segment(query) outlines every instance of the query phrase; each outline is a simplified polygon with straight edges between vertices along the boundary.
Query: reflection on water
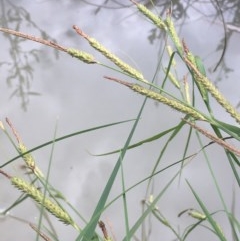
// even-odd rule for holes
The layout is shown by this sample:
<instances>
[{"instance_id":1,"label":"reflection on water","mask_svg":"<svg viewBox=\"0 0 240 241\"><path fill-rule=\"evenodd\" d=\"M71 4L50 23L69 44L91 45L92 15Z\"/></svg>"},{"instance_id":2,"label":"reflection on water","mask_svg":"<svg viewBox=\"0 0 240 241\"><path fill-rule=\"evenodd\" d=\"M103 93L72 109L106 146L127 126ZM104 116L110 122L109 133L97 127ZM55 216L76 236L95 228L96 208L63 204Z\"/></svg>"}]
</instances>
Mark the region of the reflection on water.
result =
<instances>
[{"instance_id":1,"label":"reflection on water","mask_svg":"<svg viewBox=\"0 0 240 241\"><path fill-rule=\"evenodd\" d=\"M103 124L135 118L143 98L102 78L107 74L118 74L100 66L90 66L79 62L63 53L57 53L44 46L11 36L0 34L1 46L0 72L4 75L1 82L3 92L0 96L1 119L8 115L15 124L28 149L54 139L54 130L57 125L57 137ZM143 72L147 79L152 80L165 40L163 34L142 17L128 1L103 1L103 6L93 6L95 1L67 2L69 1L21 1L13 3L3 0L1 4L1 25L55 41L65 46L78 48L91 53L104 64L110 64L101 55L93 51L72 29L73 24L80 26L85 32L98 40L127 62ZM126 124L79 136L57 143L54 147L50 177L51 184L62 192L86 219L90 218L101 193L116 161L118 156L94 157L88 153L102 153L122 147L132 125ZM218 84L233 103L237 103L239 96L232 89L233 84L238 89L236 81L238 72L230 73L229 66L235 70L240 60L238 51L239 33L232 26L239 27L239 4L231 5L224 1L221 6L225 19L227 30L225 34L218 6L213 6L212 2L201 4L194 0L187 5L184 1L173 1L172 14L181 35L196 54L202 57L205 64L213 70L222 55L226 39L229 44L222 62L216 73L208 72L214 81L228 73L229 79ZM165 143L166 139L129 152L126 162L126 185L130 186L151 173L157 155ZM175 125L180 115L159 104L158 108L149 100L134 140L139 141ZM176 184L157 206L176 224L180 222L176 215L182 210L196 205L190 193L182 186L178 189ZM205 176L208 171L200 157L183 175L199 187L199 191L203 196L212 193L212 179ZM121 199L109 208L103 218L110 221L119 240L125 234ZM139 217L141 202L145 197L146 186L142 186L129 194L128 199L131 217L130 224ZM47 146L33 153L39 167L46 173L51 155L51 147ZM186 132L182 137L177 139L164 164L178 160ZM77 234L61 224L57 224L60 240L74 240ZM177 169L164 173L156 179L154 189L162 188ZM18 215L30 219L37 216L38 210L31 205L27 213L23 202ZM158 224L154 224L153 238L160 237L172 239L172 233L159 229ZM163 17L169 6L169 1L156 1L158 13ZM15 234L11 233L11 240L21 237L29 227L16 225ZM115 183L112 193L111 200L122 192L121 181ZM231 191L227 182L223 180L222 189L231 196ZM181 61L177 59L179 66L179 79L186 73L186 69L181 67ZM222 163L221 168L218 164L221 173L226 172L229 167ZM210 206L215 210L215 198L210 199ZM160 69L158 81L162 81L164 74ZM7 231L3 236L6 240L10 240L10 235ZM2 162L12 158L16 153L8 156ZM28 239L36 237L34 231ZM146 6L151 7L150 2L146 0ZM7 141L0 136L2 144ZM168 60L163 59L164 68ZM7 220L6 216L2 216L0 220ZM14 167L9 171L14 174ZM27 109L25 113L20 106ZM213 148L212 156L216 156ZM15 200L10 199L9 205ZM194 145L192 151L197 151Z\"/></svg>"},{"instance_id":2,"label":"reflection on water","mask_svg":"<svg viewBox=\"0 0 240 241\"><path fill-rule=\"evenodd\" d=\"M222 29L222 36L215 41L215 51L218 52L218 57L215 58L215 63L212 64L212 71L216 71L217 67L221 68L215 81L220 81L223 77L228 77L228 73L234 70L226 61L224 57L227 51L226 47L234 33L239 33L239 17L240 7L237 3L226 1L214 5L211 1L203 3L198 3L195 1L182 2L178 1L170 5L168 1L154 1L154 8L151 1L145 1L144 5L149 8L157 11L160 16L164 17L170 6L172 10L172 16L180 27L185 26L190 22L202 19L210 24L220 25ZM31 97L36 98L36 96L42 94L36 90L31 90L32 82L34 78L34 69L32 63L40 61L39 48L33 48L25 45L30 45L29 41L24 39L18 38L5 34L4 39L9 46L9 54L11 60L2 59L1 64L1 69L6 75L7 84L11 87L12 91L10 94L11 97L20 97L22 108L26 110L28 104ZM15 4L5 0L1 2L1 26L8 28L19 30L29 29L36 36L54 41L52 31L47 30L47 24L38 24L36 19L41 19L35 11L35 8L39 7L45 9L49 12L54 11L50 9L56 8L55 4L50 1L40 1L31 5L25 5L24 1L20 4ZM120 18L118 20L120 24L124 22L135 18L137 14L133 9L133 4L128 1L107 1L100 4L89 1L84 1L76 6L72 3L67 4L63 1L58 7L59 12L56 16L61 15L60 11L64 12L64 15L71 19L75 16L78 23L78 11L82 14L87 13L86 17L82 16L80 22L86 22L82 19L101 19L103 15L117 14ZM160 38L164 38L163 31L160 31L155 27L148 31L148 39L151 44L156 43ZM75 34L69 30L67 30L69 38ZM113 29L115 23L111 18ZM56 28L56 21L49 20L54 23ZM59 54L55 51L56 58ZM140 17L138 20L143 21ZM64 19L66 23L69 21ZM67 27L69 28L73 22ZM64 31L63 27L61 30Z\"/></svg>"}]
</instances>

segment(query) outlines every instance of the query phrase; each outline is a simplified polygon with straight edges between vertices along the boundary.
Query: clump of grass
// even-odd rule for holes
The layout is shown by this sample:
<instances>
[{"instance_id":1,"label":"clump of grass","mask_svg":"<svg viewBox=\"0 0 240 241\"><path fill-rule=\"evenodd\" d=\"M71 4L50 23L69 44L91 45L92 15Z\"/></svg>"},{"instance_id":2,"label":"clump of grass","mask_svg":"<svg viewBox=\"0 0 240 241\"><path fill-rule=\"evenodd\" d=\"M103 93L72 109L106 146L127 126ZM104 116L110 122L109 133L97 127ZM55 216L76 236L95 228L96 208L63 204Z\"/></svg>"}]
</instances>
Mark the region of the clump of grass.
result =
<instances>
[{"instance_id":1,"label":"clump of grass","mask_svg":"<svg viewBox=\"0 0 240 241\"><path fill-rule=\"evenodd\" d=\"M41 171L37 166L31 152L25 145L9 120L7 121L17 141L17 145L13 144L35 178L30 183L19 177L12 177L0 170L2 174L9 178L13 185L64 223L72 226L79 231L77 241L87 241L97 238L95 231L98 224L102 232L104 241L113 241L109 235L103 221L99 221L102 214L106 208L119 198L123 198L123 209L125 217L125 228L124 241L133 239L136 232L142 226L142 240L147 240L149 237L144 229L147 217L153 216L159 224L170 230L178 240L184 241L193 230L204 222L210 225L206 228L211 231L222 241L226 240L223 230L213 216L217 212L209 212L207 207L187 180L187 184L197 203L201 207L201 211L189 208L178 215L180 217L183 213L188 212L189 216L198 221L198 222L186 228L182 235L157 207L157 203L173 183L176 178L180 176L184 167L188 164L187 160L192 160L199 152L187 155L193 131L199 139L200 151L204 153L212 179L223 208L236 239L238 241L238 222L227 205L220 190L210 163L205 152L206 147L212 144L217 144L224 149L236 182L240 186L240 180L237 169L240 165L236 156L240 156L240 150L227 143L227 138L222 137L222 133L228 134L230 138L240 141L240 128L221 121L215 117L211 107L211 101L209 94L229 113L233 119L240 123L240 115L237 111L219 91L206 75L204 66L200 58L193 54L177 33L174 23L171 17L171 9L167 13L165 19L154 14L143 5L132 0L139 10L143 14L160 30L165 32L172 41L172 46L168 45L167 50L170 58L168 67L163 69L165 76L161 87L145 79L143 74L122 60L110 51L98 41L85 33L76 24L72 28L81 36L96 50L102 54L122 71L126 75L139 82L140 84L124 81L111 76L106 78L125 86L131 90L144 96L145 100L142 105L123 148L105 154L119 153L119 157L108 180L91 217L88 221L82 218L87 225L81 230L71 217L68 212L64 210L55 197L61 198L78 214L76 210L68 203L66 199L49 184ZM131 145L131 141L141 117L147 98L152 99L173 109L185 115L176 126ZM149 176L145 177L131 187L125 189L125 181L122 167L125 155L128 150L159 139L167 135L171 134L162 148ZM131 227L128 218L128 209L126 198L128 191L148 180L146 194L151 197L143 202L143 210L141 215ZM0 31L20 37L32 40L64 52L87 64L95 64L104 65L96 60L93 55L74 48L70 48L39 38L12 30L0 28ZM189 134L186 140L186 145L181 158L173 164L158 170L159 164L172 141L182 130L186 124L189 128ZM191 88L195 90L195 84L202 98L201 100L207 107L205 112L195 106L196 99L194 92L191 93L186 73L183 85L171 71L171 67L177 68L179 63L175 63L174 55L178 55L182 64L186 66L189 74L194 82ZM181 164L179 170L155 196L152 194L154 177L177 164ZM118 197L107 203L114 182L120 172L122 180L122 191ZM181 98L174 96L165 89L164 84L168 79L180 93ZM59 138L53 141L58 141L101 128L105 128L114 124L111 123L101 127L96 127ZM207 122L213 133L199 126L195 123ZM41 192L34 183L35 179L40 181L46 192ZM202 145L200 133L210 140L207 145ZM2 122L0 122L1 129L9 136ZM34 229L43 238L39 229ZM54 143L49 142L39 147Z\"/></svg>"}]
</instances>

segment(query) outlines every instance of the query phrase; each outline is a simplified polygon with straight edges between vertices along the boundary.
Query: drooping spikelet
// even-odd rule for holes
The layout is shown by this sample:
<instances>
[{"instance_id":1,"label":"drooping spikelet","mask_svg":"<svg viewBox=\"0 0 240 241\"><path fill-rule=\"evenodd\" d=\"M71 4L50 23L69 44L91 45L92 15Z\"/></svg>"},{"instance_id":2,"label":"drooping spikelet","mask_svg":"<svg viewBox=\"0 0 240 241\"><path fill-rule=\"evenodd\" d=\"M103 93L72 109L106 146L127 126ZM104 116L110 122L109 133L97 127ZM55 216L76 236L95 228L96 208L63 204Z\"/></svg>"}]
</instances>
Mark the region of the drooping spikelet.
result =
<instances>
[{"instance_id":1,"label":"drooping spikelet","mask_svg":"<svg viewBox=\"0 0 240 241\"><path fill-rule=\"evenodd\" d=\"M61 221L66 224L68 224L72 225L76 227L76 225L71 218L67 212L65 211L58 205L48 198L46 197L44 197L43 193L40 191L33 185L20 178L16 177L12 177L10 178L13 185L23 192L27 194L37 202L42 205L51 213Z\"/></svg>"},{"instance_id":2,"label":"drooping spikelet","mask_svg":"<svg viewBox=\"0 0 240 241\"><path fill-rule=\"evenodd\" d=\"M186 106L180 102L176 101L177 100L170 99L166 97L161 94L148 89L136 84L133 84L130 88L135 91L150 98L160 102L173 108L174 109L191 116L195 119L200 120L206 120L205 117L198 112L191 108L187 106Z\"/></svg>"},{"instance_id":3,"label":"drooping spikelet","mask_svg":"<svg viewBox=\"0 0 240 241\"><path fill-rule=\"evenodd\" d=\"M145 81L143 76L140 72L133 68L129 65L124 62L112 53L102 45L96 40L93 38L88 38L90 45L100 52L106 57L110 60L117 66L126 73L135 78L141 81L147 82Z\"/></svg>"},{"instance_id":4,"label":"drooping spikelet","mask_svg":"<svg viewBox=\"0 0 240 241\"><path fill-rule=\"evenodd\" d=\"M184 58L185 61L190 68L194 73L196 77L198 82L206 89L207 89L216 100L238 123L240 123L240 114L231 104L222 94L214 85L211 81L198 70L196 66L191 63L187 58Z\"/></svg>"},{"instance_id":5,"label":"drooping spikelet","mask_svg":"<svg viewBox=\"0 0 240 241\"><path fill-rule=\"evenodd\" d=\"M74 25L73 27L77 33L83 37L88 41L91 46L101 53L107 58L111 61L117 66L124 72L128 74L130 76L134 78L143 82L148 83L148 81L144 79L143 74L138 71L120 59L112 53L95 39L89 36L82 31L78 26Z\"/></svg>"},{"instance_id":6,"label":"drooping spikelet","mask_svg":"<svg viewBox=\"0 0 240 241\"><path fill-rule=\"evenodd\" d=\"M121 80L115 79L117 78L107 77L105 76L106 79L112 80L128 87L134 91L162 103L171 107L176 110L189 115L195 119L200 120L206 120L206 119L203 115L192 108L187 106L180 102L172 99L170 99L157 92L150 90L141 86L137 84L132 84Z\"/></svg>"}]
</instances>

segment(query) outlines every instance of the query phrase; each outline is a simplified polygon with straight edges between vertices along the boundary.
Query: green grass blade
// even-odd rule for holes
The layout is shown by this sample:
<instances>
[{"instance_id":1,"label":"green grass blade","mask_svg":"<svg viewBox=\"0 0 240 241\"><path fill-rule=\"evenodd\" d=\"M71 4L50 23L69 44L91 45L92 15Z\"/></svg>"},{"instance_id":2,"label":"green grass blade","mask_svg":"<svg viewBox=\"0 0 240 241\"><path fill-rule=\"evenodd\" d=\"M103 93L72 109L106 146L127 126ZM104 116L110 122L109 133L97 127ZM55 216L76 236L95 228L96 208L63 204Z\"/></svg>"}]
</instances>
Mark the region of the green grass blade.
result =
<instances>
[{"instance_id":1,"label":"green grass blade","mask_svg":"<svg viewBox=\"0 0 240 241\"><path fill-rule=\"evenodd\" d=\"M146 177L133 185L126 189L125 193L129 192L130 191L139 185L147 181L157 175L164 171L165 171L171 167L175 166L176 165L180 164L186 160L193 157L195 154L192 155L187 157L184 158L186 159L182 159L165 167L158 171ZM108 203L105 207L106 210L109 206L110 206L116 201L120 198L122 197L123 193L120 194Z\"/></svg>"},{"instance_id":2,"label":"green grass blade","mask_svg":"<svg viewBox=\"0 0 240 241\"><path fill-rule=\"evenodd\" d=\"M166 143L162 149L158 158L158 159L153 168L152 173L153 174L155 173L158 166L168 146L174 138L180 131L185 124L184 121L181 121L178 125L174 127L174 131L173 132L166 142ZM149 181L146 193L147 193L150 187L151 181L150 179Z\"/></svg>"},{"instance_id":3,"label":"green grass blade","mask_svg":"<svg viewBox=\"0 0 240 241\"><path fill-rule=\"evenodd\" d=\"M129 232L129 220L128 213L127 202L127 198L125 184L124 177L123 164L121 161L121 168L122 190L123 195L122 196L124 211L125 226L126 234L130 233ZM130 241L130 236L129 238L127 234L127 241Z\"/></svg>"},{"instance_id":4,"label":"green grass blade","mask_svg":"<svg viewBox=\"0 0 240 241\"><path fill-rule=\"evenodd\" d=\"M129 150L144 144L147 143L152 142L159 139L169 133L176 129L177 126L175 126L171 128L158 134L143 140L132 145L129 145L127 149ZM104 156L114 154L119 152L123 150L124 149L119 149L117 150L116 150L109 152L101 154L92 154L95 156Z\"/></svg>"},{"instance_id":5,"label":"green grass blade","mask_svg":"<svg viewBox=\"0 0 240 241\"><path fill-rule=\"evenodd\" d=\"M192 192L201 208L206 216L206 218L209 222L216 233L216 234L219 238L222 241L227 241L225 237L222 232L222 231L219 227L216 222L212 217L212 216L206 207L197 194L192 187L188 181L186 181Z\"/></svg>"},{"instance_id":6,"label":"green grass blade","mask_svg":"<svg viewBox=\"0 0 240 241\"><path fill-rule=\"evenodd\" d=\"M94 211L90 221L77 238L76 241L80 241L81 240L85 241L89 241L94 235L95 230L101 214L102 213L113 184L117 175L118 172L121 165L121 163L124 157L131 140L137 126L143 110L147 100L147 98L145 98L140 110L129 135L126 142L124 147L113 170L107 183L104 189L96 207Z\"/></svg>"},{"instance_id":7,"label":"green grass blade","mask_svg":"<svg viewBox=\"0 0 240 241\"><path fill-rule=\"evenodd\" d=\"M227 130L234 134L238 137L240 137L240 128L238 126L234 126L229 124L215 119L215 121L218 125L220 127L224 130ZM240 140L239 138L238 140Z\"/></svg>"},{"instance_id":8,"label":"green grass blade","mask_svg":"<svg viewBox=\"0 0 240 241\"><path fill-rule=\"evenodd\" d=\"M146 210L144 212L139 219L138 219L130 230L128 234L124 237L123 241L128 241L127 237L130 238L132 238L135 233L142 224L147 216L153 211L157 203L162 196L165 192L170 186L179 174L179 170L170 180L163 189L156 197Z\"/></svg>"},{"instance_id":9,"label":"green grass blade","mask_svg":"<svg viewBox=\"0 0 240 241\"><path fill-rule=\"evenodd\" d=\"M12 162L25 155L39 149L49 145L53 144L53 142L56 142L61 141L68 138L89 132L104 128L112 126L129 122L134 120L135 119L132 119L128 120L117 122L112 123L99 126L91 128L76 132L66 135L44 143L38 146L31 149L26 152L11 159L0 166L0 168L2 168L6 166Z\"/></svg>"}]
</instances>

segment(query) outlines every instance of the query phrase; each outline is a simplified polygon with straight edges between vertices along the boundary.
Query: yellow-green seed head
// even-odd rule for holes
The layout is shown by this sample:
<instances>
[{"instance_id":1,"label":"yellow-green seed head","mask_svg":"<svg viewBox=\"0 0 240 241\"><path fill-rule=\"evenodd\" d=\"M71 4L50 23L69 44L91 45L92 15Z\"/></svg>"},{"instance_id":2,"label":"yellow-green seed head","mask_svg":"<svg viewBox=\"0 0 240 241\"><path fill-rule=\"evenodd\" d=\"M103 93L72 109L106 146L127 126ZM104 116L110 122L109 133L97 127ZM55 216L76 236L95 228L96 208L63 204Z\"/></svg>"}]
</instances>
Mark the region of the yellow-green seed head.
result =
<instances>
[{"instance_id":1,"label":"yellow-green seed head","mask_svg":"<svg viewBox=\"0 0 240 241\"><path fill-rule=\"evenodd\" d=\"M190 216L196 219L201 220L205 220L206 219L206 215L199 212L195 210L190 210L188 213Z\"/></svg>"},{"instance_id":2,"label":"yellow-green seed head","mask_svg":"<svg viewBox=\"0 0 240 241\"><path fill-rule=\"evenodd\" d=\"M191 103L189 89L189 85L187 81L184 81L184 89L186 101L190 106Z\"/></svg>"},{"instance_id":3,"label":"yellow-green seed head","mask_svg":"<svg viewBox=\"0 0 240 241\"><path fill-rule=\"evenodd\" d=\"M191 116L195 119L200 120L206 120L206 118L198 112L191 108L187 106L186 106L180 102L176 101L177 100L170 99L162 95L161 94L145 88L139 85L135 84L134 84L130 86L131 89L139 93L157 101L158 101L171 107L174 109Z\"/></svg>"},{"instance_id":4,"label":"yellow-green seed head","mask_svg":"<svg viewBox=\"0 0 240 241\"><path fill-rule=\"evenodd\" d=\"M58 218L58 219L66 224L70 224L73 225L73 221L67 213L59 206L48 198L46 197L44 197L43 193L40 191L33 185L20 178L16 177L12 177L11 180L12 184L16 187L23 192L27 194L37 202L42 205L51 213Z\"/></svg>"},{"instance_id":5,"label":"yellow-green seed head","mask_svg":"<svg viewBox=\"0 0 240 241\"><path fill-rule=\"evenodd\" d=\"M152 12L147 9L144 5L140 4L136 4L138 9L148 18L159 28L165 30L167 29L165 24L164 21Z\"/></svg>"},{"instance_id":6,"label":"yellow-green seed head","mask_svg":"<svg viewBox=\"0 0 240 241\"><path fill-rule=\"evenodd\" d=\"M188 52L186 56L187 58L192 64L196 66L195 60L195 56L190 52Z\"/></svg>"},{"instance_id":7,"label":"yellow-green seed head","mask_svg":"<svg viewBox=\"0 0 240 241\"><path fill-rule=\"evenodd\" d=\"M165 21L167 28L167 29L172 40L180 54L181 56L183 53L183 49L182 44L179 38L174 25L172 20L170 16L167 16L166 20Z\"/></svg>"},{"instance_id":8,"label":"yellow-green seed head","mask_svg":"<svg viewBox=\"0 0 240 241\"><path fill-rule=\"evenodd\" d=\"M92 55L82 51L80 51L76 49L72 48L68 48L67 51L67 53L71 55L73 57L77 58L82 61L88 64L91 64L96 63L96 62L93 56Z\"/></svg>"},{"instance_id":9,"label":"yellow-green seed head","mask_svg":"<svg viewBox=\"0 0 240 241\"><path fill-rule=\"evenodd\" d=\"M31 154L30 153L26 153L28 154L23 155L23 158L28 168L31 168L29 169L34 170L35 166L35 162ZM19 149L20 154L22 154L28 151L26 147L23 143L19 143L18 149Z\"/></svg>"},{"instance_id":10,"label":"yellow-green seed head","mask_svg":"<svg viewBox=\"0 0 240 241\"><path fill-rule=\"evenodd\" d=\"M88 37L87 39L89 42L89 44L101 53L107 58L110 60L123 71L128 74L132 77L146 83L148 83L148 81L146 81L141 73L124 62L112 53L106 48L96 40L93 38Z\"/></svg>"},{"instance_id":11,"label":"yellow-green seed head","mask_svg":"<svg viewBox=\"0 0 240 241\"><path fill-rule=\"evenodd\" d=\"M173 76L172 72L169 71L168 73L168 77L169 79L177 89L180 89L180 85L178 81L174 75ZM167 72L167 69L165 67L164 71L166 75Z\"/></svg>"},{"instance_id":12,"label":"yellow-green seed head","mask_svg":"<svg viewBox=\"0 0 240 241\"><path fill-rule=\"evenodd\" d=\"M198 82L206 89L227 112L239 123L240 123L240 114L231 104L222 94L214 85L209 79L200 72L196 66L196 64L192 64L187 58L184 58L184 59L187 64L191 69L194 72L197 83Z\"/></svg>"},{"instance_id":13,"label":"yellow-green seed head","mask_svg":"<svg viewBox=\"0 0 240 241\"><path fill-rule=\"evenodd\" d=\"M104 238L105 241L112 241L111 237L106 237L108 238Z\"/></svg>"},{"instance_id":14,"label":"yellow-green seed head","mask_svg":"<svg viewBox=\"0 0 240 241\"><path fill-rule=\"evenodd\" d=\"M0 123L0 128L3 130L5 130L4 126L1 120Z\"/></svg>"},{"instance_id":15,"label":"yellow-green seed head","mask_svg":"<svg viewBox=\"0 0 240 241\"><path fill-rule=\"evenodd\" d=\"M33 157L30 153L25 154L23 153L27 152L28 151L26 147L23 143L19 143L18 149L21 155L22 154L24 154L23 156L23 160L25 161L26 165L35 175L39 177L43 177L44 176L40 169L36 166L35 161Z\"/></svg>"}]
</instances>

